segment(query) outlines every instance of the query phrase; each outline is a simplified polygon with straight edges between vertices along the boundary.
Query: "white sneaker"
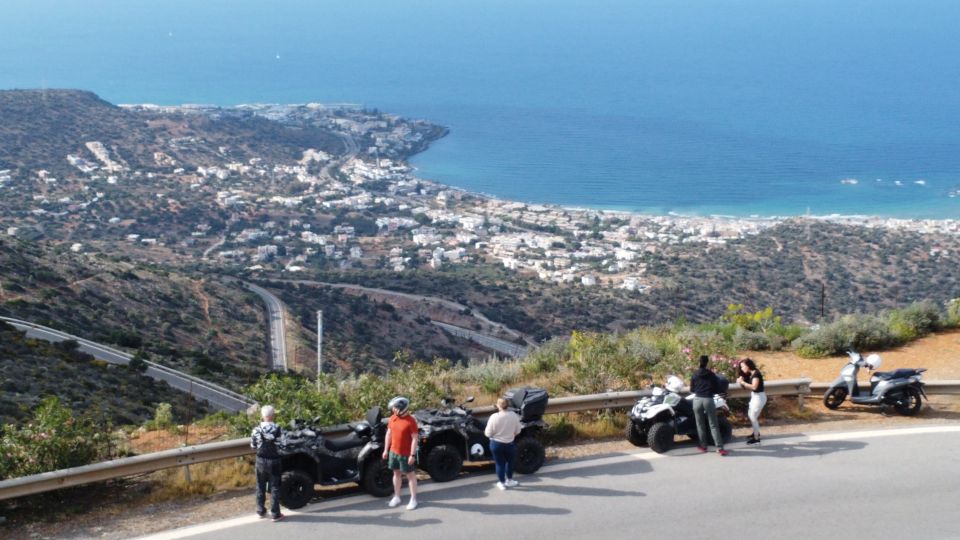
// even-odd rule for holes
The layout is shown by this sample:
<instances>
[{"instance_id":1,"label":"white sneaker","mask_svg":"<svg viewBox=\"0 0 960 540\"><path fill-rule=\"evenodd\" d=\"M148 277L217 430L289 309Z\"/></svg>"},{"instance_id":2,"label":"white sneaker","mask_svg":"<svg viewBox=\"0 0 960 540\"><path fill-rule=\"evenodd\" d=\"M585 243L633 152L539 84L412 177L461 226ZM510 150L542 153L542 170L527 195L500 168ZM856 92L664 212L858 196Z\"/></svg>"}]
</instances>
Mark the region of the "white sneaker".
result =
<instances>
[{"instance_id":1,"label":"white sneaker","mask_svg":"<svg viewBox=\"0 0 960 540\"><path fill-rule=\"evenodd\" d=\"M519 486L519 482L515 480L511 479L509 479L505 482L506 487L515 487Z\"/></svg>"},{"instance_id":2,"label":"white sneaker","mask_svg":"<svg viewBox=\"0 0 960 540\"><path fill-rule=\"evenodd\" d=\"M407 510L413 510L417 508L418 506L417 500L415 498L411 498L407 506L406 507Z\"/></svg>"},{"instance_id":3,"label":"white sneaker","mask_svg":"<svg viewBox=\"0 0 960 540\"><path fill-rule=\"evenodd\" d=\"M400 497L395 496L389 501L388 506L392 508L398 506L401 502L401 501Z\"/></svg>"},{"instance_id":4,"label":"white sneaker","mask_svg":"<svg viewBox=\"0 0 960 540\"><path fill-rule=\"evenodd\" d=\"M504 490L506 489L506 485L505 484L501 482L497 482L496 487L500 490Z\"/></svg>"}]
</instances>

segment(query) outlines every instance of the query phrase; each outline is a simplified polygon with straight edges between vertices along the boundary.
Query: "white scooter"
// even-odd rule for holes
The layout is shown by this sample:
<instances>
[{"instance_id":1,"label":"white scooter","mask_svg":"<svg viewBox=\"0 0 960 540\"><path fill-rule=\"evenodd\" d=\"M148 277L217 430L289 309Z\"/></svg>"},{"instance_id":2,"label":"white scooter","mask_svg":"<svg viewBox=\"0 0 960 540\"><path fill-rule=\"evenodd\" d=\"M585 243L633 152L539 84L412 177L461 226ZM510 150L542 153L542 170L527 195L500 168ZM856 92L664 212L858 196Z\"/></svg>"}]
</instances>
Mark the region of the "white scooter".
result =
<instances>
[{"instance_id":1,"label":"white scooter","mask_svg":"<svg viewBox=\"0 0 960 540\"><path fill-rule=\"evenodd\" d=\"M905 368L887 372L873 371L880 367L882 361L879 355L872 354L864 358L858 352L848 351L850 360L842 369L839 377L830 385L823 398L824 405L830 409L837 409L848 397L852 403L862 405L893 406L898 413L907 416L917 415L922 406L922 397L926 397L921 378L926 368L909 369ZM873 372L871 377L869 390L860 388L857 381L857 374L862 366Z\"/></svg>"}]
</instances>

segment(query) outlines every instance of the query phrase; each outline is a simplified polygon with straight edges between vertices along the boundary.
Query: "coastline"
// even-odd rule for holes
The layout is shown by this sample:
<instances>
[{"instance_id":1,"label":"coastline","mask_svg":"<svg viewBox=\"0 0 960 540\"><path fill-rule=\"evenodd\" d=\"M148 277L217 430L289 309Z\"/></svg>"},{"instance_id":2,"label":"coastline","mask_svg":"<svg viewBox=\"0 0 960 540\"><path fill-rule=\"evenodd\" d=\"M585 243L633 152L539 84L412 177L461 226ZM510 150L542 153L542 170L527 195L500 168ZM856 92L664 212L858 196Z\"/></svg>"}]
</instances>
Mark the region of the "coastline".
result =
<instances>
[{"instance_id":1,"label":"coastline","mask_svg":"<svg viewBox=\"0 0 960 540\"><path fill-rule=\"evenodd\" d=\"M776 224L791 220L809 220L851 226L880 227L899 230L914 230L921 233L929 233L960 234L960 218L930 218L890 216L879 214L843 214L839 213L819 214L808 213L798 214L745 215L684 213L675 211L659 212L646 212L614 207L579 206L518 200L480 191L476 191L417 175L420 169L406 161L412 170L411 176L420 181L478 198L502 204L520 204L532 207L540 207L574 213L589 214L599 213L613 217L685 222L728 223L737 222L770 223ZM429 152L430 145L417 154ZM945 230L930 230L931 227Z\"/></svg>"},{"instance_id":2,"label":"coastline","mask_svg":"<svg viewBox=\"0 0 960 540\"><path fill-rule=\"evenodd\" d=\"M960 179L952 181L946 173L935 179L873 180L873 175L862 175L872 180L852 182L850 177L837 173L834 178L810 180L809 185L781 183L776 188L782 191L780 206L800 206L789 201L802 193L821 192L829 194L823 198L829 203L825 210L817 210L818 202L804 203L799 211L779 207L775 200L770 205L749 200L743 203L691 204L640 204L567 202L529 196L511 195L495 188L501 186L510 189L521 183L546 186L546 182L538 179L541 173L531 174L530 178L517 179L505 177L498 180L490 180L489 167L479 170L470 169L472 165L449 162L450 154L443 149L458 135L452 127L448 135L431 143L424 151L407 157L406 162L420 178L464 192L534 205L545 205L575 210L621 212L647 217L670 216L693 219L699 218L781 220L796 218L835 219L849 222L858 219L929 220L940 221L960 218ZM540 187L540 191L555 198L579 198L567 189L562 197L548 187ZM833 209L833 207L854 206L852 210ZM438 150L446 155L434 162ZM486 178L475 188L476 178ZM799 188L796 194L790 192L791 188ZM861 201L850 206L847 201ZM465 146L454 142L454 146Z\"/></svg>"}]
</instances>

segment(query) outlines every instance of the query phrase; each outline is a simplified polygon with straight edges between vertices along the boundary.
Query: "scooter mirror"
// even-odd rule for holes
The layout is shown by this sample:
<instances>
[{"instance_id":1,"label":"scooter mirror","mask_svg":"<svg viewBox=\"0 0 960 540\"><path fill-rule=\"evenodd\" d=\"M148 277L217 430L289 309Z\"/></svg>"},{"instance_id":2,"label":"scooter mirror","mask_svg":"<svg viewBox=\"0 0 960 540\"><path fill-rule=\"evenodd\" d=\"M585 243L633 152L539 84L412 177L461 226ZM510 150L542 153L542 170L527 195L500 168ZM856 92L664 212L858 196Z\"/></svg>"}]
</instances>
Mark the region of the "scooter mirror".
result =
<instances>
[{"instance_id":1,"label":"scooter mirror","mask_svg":"<svg viewBox=\"0 0 960 540\"><path fill-rule=\"evenodd\" d=\"M469 403L473 402L475 398L473 396L469 396L464 403Z\"/></svg>"}]
</instances>

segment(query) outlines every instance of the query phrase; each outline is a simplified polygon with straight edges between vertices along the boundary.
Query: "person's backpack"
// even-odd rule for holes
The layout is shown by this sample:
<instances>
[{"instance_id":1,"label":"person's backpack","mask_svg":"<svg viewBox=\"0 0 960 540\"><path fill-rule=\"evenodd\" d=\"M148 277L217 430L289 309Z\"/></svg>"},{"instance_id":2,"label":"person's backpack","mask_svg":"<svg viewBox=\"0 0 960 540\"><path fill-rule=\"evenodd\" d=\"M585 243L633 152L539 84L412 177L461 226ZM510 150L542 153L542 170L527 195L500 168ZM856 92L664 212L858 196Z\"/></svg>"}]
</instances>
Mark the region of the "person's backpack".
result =
<instances>
[{"instance_id":1,"label":"person's backpack","mask_svg":"<svg viewBox=\"0 0 960 540\"><path fill-rule=\"evenodd\" d=\"M281 431L278 426L274 425L269 428L265 428L258 426L260 437L260 446L257 450L257 456L265 458L276 458L280 456L278 446L280 442Z\"/></svg>"}]
</instances>

